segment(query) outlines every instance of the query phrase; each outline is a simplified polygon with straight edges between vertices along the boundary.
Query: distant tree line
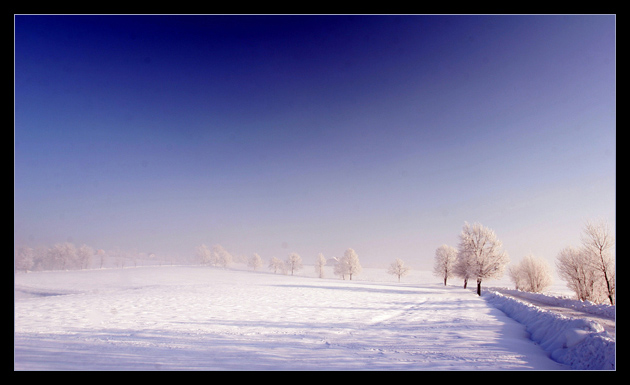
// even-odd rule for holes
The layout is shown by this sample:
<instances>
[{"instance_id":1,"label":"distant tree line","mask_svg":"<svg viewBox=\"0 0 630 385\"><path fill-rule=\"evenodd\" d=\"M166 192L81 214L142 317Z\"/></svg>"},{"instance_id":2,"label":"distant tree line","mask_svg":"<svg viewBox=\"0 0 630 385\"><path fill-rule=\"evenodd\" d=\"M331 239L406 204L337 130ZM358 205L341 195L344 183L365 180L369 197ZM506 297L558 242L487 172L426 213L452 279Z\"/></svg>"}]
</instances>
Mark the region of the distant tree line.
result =
<instances>
[{"instance_id":1,"label":"distant tree line","mask_svg":"<svg viewBox=\"0 0 630 385\"><path fill-rule=\"evenodd\" d=\"M344 280L347 278L351 280L362 272L362 267L358 255L354 249L348 248L340 258L334 257L327 260L321 252L315 258L314 265L315 271L319 278L325 278L325 267L330 261L333 265L333 274ZM196 248L196 259L203 265L219 267L228 267L233 260L232 255L221 246L217 244L210 248L203 244ZM288 254L287 258L284 260L274 256L270 258L267 266L269 270L276 274L293 275L304 267L302 257L297 253L293 252ZM398 281L408 273L410 269L402 260L397 259L389 266L388 273L397 276ZM246 263L249 268L255 271L259 270L264 264L263 260L259 254L255 253L249 258L239 258L239 262Z\"/></svg>"},{"instance_id":2,"label":"distant tree line","mask_svg":"<svg viewBox=\"0 0 630 385\"><path fill-rule=\"evenodd\" d=\"M173 263L173 258L157 258L154 253L145 253L134 250L128 251L117 249L106 251L102 249L96 249L85 244L77 246L70 242L60 242L49 247L43 246L33 247L22 245L15 247L14 264L14 270L19 271L72 270L77 270L94 268L115 267L120 268L136 266L140 263L149 263L154 264Z\"/></svg>"}]
</instances>

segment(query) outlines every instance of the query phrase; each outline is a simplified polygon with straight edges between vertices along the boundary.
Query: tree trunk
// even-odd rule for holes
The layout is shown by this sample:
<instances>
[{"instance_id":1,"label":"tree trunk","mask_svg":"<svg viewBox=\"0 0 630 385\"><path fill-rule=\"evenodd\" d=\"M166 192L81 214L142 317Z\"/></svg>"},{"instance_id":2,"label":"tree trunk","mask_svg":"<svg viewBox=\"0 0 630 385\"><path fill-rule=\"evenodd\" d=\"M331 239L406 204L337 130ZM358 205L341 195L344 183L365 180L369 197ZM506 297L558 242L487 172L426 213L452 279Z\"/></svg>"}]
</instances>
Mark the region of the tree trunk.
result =
<instances>
[{"instance_id":1,"label":"tree trunk","mask_svg":"<svg viewBox=\"0 0 630 385\"><path fill-rule=\"evenodd\" d=\"M444 281L444 285L447 286L447 279L445 276Z\"/></svg>"},{"instance_id":2,"label":"tree trunk","mask_svg":"<svg viewBox=\"0 0 630 385\"><path fill-rule=\"evenodd\" d=\"M477 293L480 297L481 295L481 281L479 278L477 281Z\"/></svg>"},{"instance_id":3,"label":"tree trunk","mask_svg":"<svg viewBox=\"0 0 630 385\"><path fill-rule=\"evenodd\" d=\"M468 288L467 287L467 278L465 278L464 281L464 289Z\"/></svg>"}]
</instances>

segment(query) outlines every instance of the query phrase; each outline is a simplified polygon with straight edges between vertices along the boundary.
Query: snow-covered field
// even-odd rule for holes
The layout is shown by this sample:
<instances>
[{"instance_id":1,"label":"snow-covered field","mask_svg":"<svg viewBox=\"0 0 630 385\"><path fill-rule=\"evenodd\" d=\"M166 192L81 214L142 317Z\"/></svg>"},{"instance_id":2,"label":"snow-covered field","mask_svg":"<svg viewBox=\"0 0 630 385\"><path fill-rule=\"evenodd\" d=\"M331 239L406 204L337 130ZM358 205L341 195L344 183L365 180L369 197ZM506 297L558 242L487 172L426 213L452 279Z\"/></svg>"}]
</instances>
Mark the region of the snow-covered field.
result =
<instances>
[{"instance_id":1,"label":"snow-covered field","mask_svg":"<svg viewBox=\"0 0 630 385\"><path fill-rule=\"evenodd\" d=\"M555 341L551 351L544 340L533 341L537 328L531 326L532 320L517 320L521 314L539 310L523 310L498 294L479 296L458 286L444 286L428 272L413 272L400 283L381 270L367 269L352 281L334 278L330 269L324 279L314 277L307 265L298 277L234 269L229 270L198 266L155 266L119 269L15 273L14 370L531 370L564 370L581 367L558 363L562 350L582 346L595 334L610 356L610 343L593 324L578 323L562 330L565 339ZM586 354L600 354L588 343Z\"/></svg>"}]
</instances>

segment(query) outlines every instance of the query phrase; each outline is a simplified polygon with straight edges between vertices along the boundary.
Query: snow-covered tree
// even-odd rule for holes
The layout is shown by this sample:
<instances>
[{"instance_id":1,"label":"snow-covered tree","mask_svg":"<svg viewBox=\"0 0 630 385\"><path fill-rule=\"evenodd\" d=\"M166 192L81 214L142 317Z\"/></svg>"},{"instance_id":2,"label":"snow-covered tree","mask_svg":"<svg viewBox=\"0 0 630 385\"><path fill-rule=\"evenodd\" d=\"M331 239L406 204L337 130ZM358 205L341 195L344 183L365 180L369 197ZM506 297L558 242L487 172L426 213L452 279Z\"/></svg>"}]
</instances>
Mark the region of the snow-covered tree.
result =
<instances>
[{"instance_id":1,"label":"snow-covered tree","mask_svg":"<svg viewBox=\"0 0 630 385\"><path fill-rule=\"evenodd\" d=\"M279 271L283 271L285 269L284 262L278 258L273 256L270 260L270 261L268 266L271 271L272 269L275 274Z\"/></svg>"},{"instance_id":2,"label":"snow-covered tree","mask_svg":"<svg viewBox=\"0 0 630 385\"><path fill-rule=\"evenodd\" d=\"M593 270L589 266L586 253L579 249L571 246L562 249L556 257L556 266L559 276L567 283L567 287L575 293L578 299L585 301L595 301L595 286L597 278Z\"/></svg>"},{"instance_id":3,"label":"snow-covered tree","mask_svg":"<svg viewBox=\"0 0 630 385\"><path fill-rule=\"evenodd\" d=\"M444 244L436 249L435 254L434 266L433 271L434 275L443 278L444 284L446 287L448 278L451 278L455 273L455 266L457 262L457 249L451 246Z\"/></svg>"},{"instance_id":4,"label":"snow-covered tree","mask_svg":"<svg viewBox=\"0 0 630 385\"><path fill-rule=\"evenodd\" d=\"M604 221L597 223L587 222L581 238L582 244L581 248L567 247L562 249L556 258L556 268L561 278L566 282L568 287L575 293L578 299L591 301L597 303L608 301L612 304L616 303L615 281L614 238L609 227Z\"/></svg>"},{"instance_id":5,"label":"snow-covered tree","mask_svg":"<svg viewBox=\"0 0 630 385\"><path fill-rule=\"evenodd\" d=\"M64 243L59 243L52 246L48 251L47 257L52 264L53 268L56 269L66 270L70 266L73 264L76 259L76 249L74 245L68 241Z\"/></svg>"},{"instance_id":6,"label":"snow-covered tree","mask_svg":"<svg viewBox=\"0 0 630 385\"><path fill-rule=\"evenodd\" d=\"M248 260L248 266L254 270L255 271L262 266L262 258L256 253L254 253L252 257Z\"/></svg>"},{"instance_id":7,"label":"snow-covered tree","mask_svg":"<svg viewBox=\"0 0 630 385\"><path fill-rule=\"evenodd\" d=\"M454 275L462 279L463 279L464 284L463 286L465 290L467 287L468 279L473 278L472 271L471 260L467 254L461 253L458 250L457 254L457 258L456 262L454 266Z\"/></svg>"},{"instance_id":8,"label":"snow-covered tree","mask_svg":"<svg viewBox=\"0 0 630 385\"><path fill-rule=\"evenodd\" d=\"M341 275L345 278L346 273L352 281L352 276L359 274L362 270L358 256L356 252L352 248L348 248L340 259L339 268Z\"/></svg>"},{"instance_id":9,"label":"snow-covered tree","mask_svg":"<svg viewBox=\"0 0 630 385\"><path fill-rule=\"evenodd\" d=\"M23 270L26 272L32 269L34 265L34 253L33 249L27 246L21 246L16 249L14 262L15 270Z\"/></svg>"},{"instance_id":10,"label":"snow-covered tree","mask_svg":"<svg viewBox=\"0 0 630 385\"><path fill-rule=\"evenodd\" d=\"M302 260L301 256L298 254L294 252L294 253L289 254L286 265L288 270L290 270L292 276L294 272L299 270L303 267Z\"/></svg>"},{"instance_id":11,"label":"snow-covered tree","mask_svg":"<svg viewBox=\"0 0 630 385\"><path fill-rule=\"evenodd\" d=\"M322 253L319 253L315 261L315 270L319 277L319 278L323 278L324 276L324 267L326 264L326 259L323 255Z\"/></svg>"},{"instance_id":12,"label":"snow-covered tree","mask_svg":"<svg viewBox=\"0 0 630 385\"><path fill-rule=\"evenodd\" d=\"M529 292L540 293L552 284L552 275L551 270L547 262L543 259L528 255L515 266L510 266L508 269L508 274L515 285L516 289Z\"/></svg>"},{"instance_id":13,"label":"snow-covered tree","mask_svg":"<svg viewBox=\"0 0 630 385\"><path fill-rule=\"evenodd\" d=\"M196 248L196 256L199 261L202 265L207 265L211 264L212 258L212 253L210 249L204 244L202 244Z\"/></svg>"},{"instance_id":14,"label":"snow-covered tree","mask_svg":"<svg viewBox=\"0 0 630 385\"><path fill-rule=\"evenodd\" d=\"M87 268L90 266L92 259L93 254L94 256L94 250L90 247L84 244L76 250L77 264L80 269Z\"/></svg>"},{"instance_id":15,"label":"snow-covered tree","mask_svg":"<svg viewBox=\"0 0 630 385\"><path fill-rule=\"evenodd\" d=\"M100 268L102 269L107 256L105 251L102 249L98 249L96 253L96 254L99 258L100 264Z\"/></svg>"},{"instance_id":16,"label":"snow-covered tree","mask_svg":"<svg viewBox=\"0 0 630 385\"><path fill-rule=\"evenodd\" d=\"M477 223L472 225L465 223L459 238L458 253L458 257L464 261L464 264L469 270L470 277L477 278L477 294L481 296L481 284L484 279L489 279L500 278L503 274L505 268L509 261L509 257L505 251L502 251L502 243L497 237L494 231Z\"/></svg>"},{"instance_id":17,"label":"snow-covered tree","mask_svg":"<svg viewBox=\"0 0 630 385\"><path fill-rule=\"evenodd\" d=\"M211 264L214 266L226 267L231 264L233 259L232 255L219 244L213 245L212 251Z\"/></svg>"},{"instance_id":18,"label":"snow-covered tree","mask_svg":"<svg viewBox=\"0 0 630 385\"><path fill-rule=\"evenodd\" d=\"M400 278L408 274L410 268L404 265L404 263L401 259L397 258L389 267L388 272L388 274L395 275L398 277L398 282L400 282Z\"/></svg>"},{"instance_id":19,"label":"snow-covered tree","mask_svg":"<svg viewBox=\"0 0 630 385\"><path fill-rule=\"evenodd\" d=\"M332 259L334 262L333 273L337 276L341 277L344 281L348 269L346 265L346 261L342 258L333 257Z\"/></svg>"},{"instance_id":20,"label":"snow-covered tree","mask_svg":"<svg viewBox=\"0 0 630 385\"><path fill-rule=\"evenodd\" d=\"M594 270L601 281L600 289L604 291L603 296L604 294L613 306L615 303L615 278L614 237L607 223L603 221L597 223L587 222L582 235L582 247L590 268Z\"/></svg>"}]
</instances>

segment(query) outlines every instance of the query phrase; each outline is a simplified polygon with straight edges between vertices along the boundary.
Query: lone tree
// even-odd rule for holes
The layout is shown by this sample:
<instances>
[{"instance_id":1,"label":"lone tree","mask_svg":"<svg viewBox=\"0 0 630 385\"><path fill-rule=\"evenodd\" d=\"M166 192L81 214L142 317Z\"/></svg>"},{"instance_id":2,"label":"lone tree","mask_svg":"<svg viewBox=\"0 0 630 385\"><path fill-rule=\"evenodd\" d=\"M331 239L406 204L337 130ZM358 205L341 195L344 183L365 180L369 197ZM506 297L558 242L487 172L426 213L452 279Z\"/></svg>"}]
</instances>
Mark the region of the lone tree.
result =
<instances>
[{"instance_id":1,"label":"lone tree","mask_svg":"<svg viewBox=\"0 0 630 385\"><path fill-rule=\"evenodd\" d=\"M357 253L351 248L348 248L345 252L342 258L345 262L344 265L346 269L346 273L349 275L349 279L352 280L352 276L359 274L362 270Z\"/></svg>"},{"instance_id":2,"label":"lone tree","mask_svg":"<svg viewBox=\"0 0 630 385\"><path fill-rule=\"evenodd\" d=\"M317 257L316 256L315 266L315 270L319 277L319 278L323 278L324 276L324 267L326 264L326 260L322 253L319 253Z\"/></svg>"},{"instance_id":3,"label":"lone tree","mask_svg":"<svg viewBox=\"0 0 630 385\"><path fill-rule=\"evenodd\" d=\"M404 262L400 259L398 258L389 266L388 273L392 275L396 275L398 278L398 282L400 282L400 278L404 276L409 272L410 268L404 265Z\"/></svg>"},{"instance_id":4,"label":"lone tree","mask_svg":"<svg viewBox=\"0 0 630 385\"><path fill-rule=\"evenodd\" d=\"M291 271L291 275L293 275L295 271L299 270L303 267L302 263L302 259L299 254L295 253L291 253L288 258L287 262L287 266L290 271Z\"/></svg>"},{"instance_id":5,"label":"lone tree","mask_svg":"<svg viewBox=\"0 0 630 385\"><path fill-rule=\"evenodd\" d=\"M477 294L481 296L481 287L483 279L489 279L500 278L503 274L505 268L509 261L509 257L505 251L502 251L502 243L497 237L494 231L477 223L471 225L466 222L460 234L460 239L458 247L458 252L460 260L468 270L469 276L477 278Z\"/></svg>"},{"instance_id":6,"label":"lone tree","mask_svg":"<svg viewBox=\"0 0 630 385\"><path fill-rule=\"evenodd\" d=\"M451 278L455 273L455 268L457 261L457 255L458 253L456 248L444 244L437 248L435 252L435 260L433 272L435 276L442 277L446 287L448 278Z\"/></svg>"}]
</instances>

